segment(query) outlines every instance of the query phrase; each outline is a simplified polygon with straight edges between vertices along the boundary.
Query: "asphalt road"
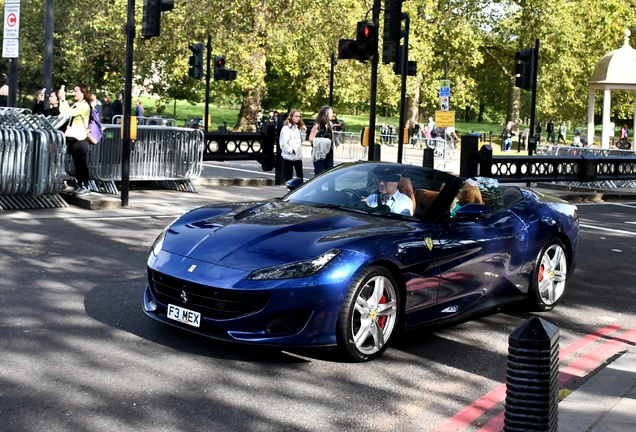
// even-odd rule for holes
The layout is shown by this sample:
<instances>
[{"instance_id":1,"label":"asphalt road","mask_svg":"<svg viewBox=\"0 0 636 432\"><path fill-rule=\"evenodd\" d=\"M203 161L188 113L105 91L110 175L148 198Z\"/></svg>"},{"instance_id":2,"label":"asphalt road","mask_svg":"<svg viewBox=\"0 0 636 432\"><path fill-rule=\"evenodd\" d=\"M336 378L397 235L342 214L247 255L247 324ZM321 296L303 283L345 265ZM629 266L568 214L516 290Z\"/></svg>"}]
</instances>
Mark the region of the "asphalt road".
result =
<instances>
[{"instance_id":1,"label":"asphalt road","mask_svg":"<svg viewBox=\"0 0 636 432\"><path fill-rule=\"evenodd\" d=\"M0 213L0 264L3 271L0 296L0 431L335 431L389 430L404 431L430 431L506 380L507 337L532 315L522 311L506 311L447 328L409 334L373 363L345 364L332 352L291 353L212 341L150 320L141 311L147 250L160 230L182 210L214 200L245 200L280 195L282 187L229 187L191 197L177 192L164 192L154 206L134 207L149 194L137 190L131 194L131 208L117 211L93 211L69 209ZM636 203L579 204L582 225L577 270L569 282L564 300L554 311L539 315L559 327L562 347L610 323L636 329L636 268L634 264L636 229ZM464 430L473 431L495 414L491 409Z\"/></svg>"}]
</instances>

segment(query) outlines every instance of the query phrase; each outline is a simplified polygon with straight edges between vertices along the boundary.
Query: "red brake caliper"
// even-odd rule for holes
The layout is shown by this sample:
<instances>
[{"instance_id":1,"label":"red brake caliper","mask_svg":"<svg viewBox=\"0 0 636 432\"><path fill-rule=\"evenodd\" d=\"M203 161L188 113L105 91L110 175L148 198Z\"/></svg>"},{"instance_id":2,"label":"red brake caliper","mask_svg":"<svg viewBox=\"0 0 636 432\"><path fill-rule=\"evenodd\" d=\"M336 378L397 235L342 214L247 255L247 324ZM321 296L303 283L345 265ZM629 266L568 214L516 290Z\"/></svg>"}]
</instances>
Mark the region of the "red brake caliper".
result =
<instances>
[{"instance_id":1,"label":"red brake caliper","mask_svg":"<svg viewBox=\"0 0 636 432\"><path fill-rule=\"evenodd\" d=\"M542 264L539 269L538 276L538 281L541 282L542 282L543 279L544 267Z\"/></svg>"},{"instance_id":2,"label":"red brake caliper","mask_svg":"<svg viewBox=\"0 0 636 432\"><path fill-rule=\"evenodd\" d=\"M377 319L378 326L383 329L386 322L387 317L386 316L382 316ZM384 295L380 298L379 304L383 304L387 302L386 296Z\"/></svg>"}]
</instances>

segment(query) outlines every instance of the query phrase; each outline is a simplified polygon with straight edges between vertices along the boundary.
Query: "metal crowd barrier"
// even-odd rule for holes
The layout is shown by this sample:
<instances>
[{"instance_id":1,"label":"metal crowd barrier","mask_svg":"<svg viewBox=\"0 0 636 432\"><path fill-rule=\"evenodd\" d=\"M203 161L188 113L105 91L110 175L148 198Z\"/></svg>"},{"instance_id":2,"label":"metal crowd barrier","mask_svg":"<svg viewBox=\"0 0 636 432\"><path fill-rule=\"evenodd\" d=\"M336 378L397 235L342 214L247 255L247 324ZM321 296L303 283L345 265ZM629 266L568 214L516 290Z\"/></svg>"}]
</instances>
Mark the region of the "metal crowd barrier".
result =
<instances>
[{"instance_id":1,"label":"metal crowd barrier","mask_svg":"<svg viewBox=\"0 0 636 432\"><path fill-rule=\"evenodd\" d=\"M599 157L611 157L615 156L622 157L632 157L636 154L634 150L607 149L592 147L564 146L551 145L550 144L538 146L538 154L549 156L570 156L591 155ZM553 183L564 185L611 189L620 188L632 188L636 187L636 181L632 180L601 180L603 181L587 182L564 181Z\"/></svg>"},{"instance_id":2,"label":"metal crowd barrier","mask_svg":"<svg viewBox=\"0 0 636 432\"><path fill-rule=\"evenodd\" d=\"M334 151L334 158L344 161L364 160L368 160L368 147L365 147L360 144L360 133L334 131L340 144ZM423 162L423 153L419 146L414 147L410 144L403 144L402 161L403 164L408 164L422 166ZM398 154L397 136L393 135L389 135L390 141L379 146L382 161L389 161L396 162ZM446 153L445 140L439 139L445 146L435 155L438 164L442 164L444 170L446 162L450 159ZM459 157L459 151L455 151L454 159ZM426 140L423 137L423 148Z\"/></svg>"},{"instance_id":3,"label":"metal crowd barrier","mask_svg":"<svg viewBox=\"0 0 636 432\"><path fill-rule=\"evenodd\" d=\"M613 156L635 156L635 150L606 149L595 147L562 146L543 145L541 146L542 154L550 156L568 156L591 155L602 157Z\"/></svg>"},{"instance_id":4,"label":"metal crowd barrier","mask_svg":"<svg viewBox=\"0 0 636 432\"><path fill-rule=\"evenodd\" d=\"M158 116L142 117L139 118L133 115L133 120L137 120L139 126L143 125L150 126L166 126L177 127L178 123L176 119ZM112 119L112 124L119 124L123 123L123 115L115 115Z\"/></svg>"},{"instance_id":5,"label":"metal crowd barrier","mask_svg":"<svg viewBox=\"0 0 636 432\"><path fill-rule=\"evenodd\" d=\"M63 185L64 156L66 147L63 133L55 129L45 116L39 115L30 115L30 110L3 108L0 112L0 209L14 209L68 207L68 204L58 195Z\"/></svg>"},{"instance_id":6,"label":"metal crowd barrier","mask_svg":"<svg viewBox=\"0 0 636 432\"><path fill-rule=\"evenodd\" d=\"M160 187L182 191L197 192L191 180L200 177L203 167L204 135L202 131L193 129L161 126L137 126L137 139L131 141L129 177L130 181L156 181ZM116 181L121 181L122 163L122 150L121 125L108 125L102 125L104 134L99 143L92 148L88 156L88 163L91 189L97 192L117 194ZM66 173L74 176L75 168L70 156L66 162Z\"/></svg>"}]
</instances>

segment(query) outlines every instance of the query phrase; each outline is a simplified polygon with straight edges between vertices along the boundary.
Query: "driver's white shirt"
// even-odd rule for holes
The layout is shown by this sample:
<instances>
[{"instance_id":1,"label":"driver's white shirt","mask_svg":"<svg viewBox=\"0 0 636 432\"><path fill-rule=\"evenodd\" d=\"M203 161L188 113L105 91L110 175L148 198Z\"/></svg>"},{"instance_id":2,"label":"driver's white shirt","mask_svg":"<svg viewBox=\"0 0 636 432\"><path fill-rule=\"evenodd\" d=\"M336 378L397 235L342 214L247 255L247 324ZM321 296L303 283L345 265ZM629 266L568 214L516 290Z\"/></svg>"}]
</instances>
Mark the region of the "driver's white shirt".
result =
<instances>
[{"instance_id":1,"label":"driver's white shirt","mask_svg":"<svg viewBox=\"0 0 636 432\"><path fill-rule=\"evenodd\" d=\"M389 206L392 213L396 213L401 214L408 215L412 216L413 210L413 203L410 197L398 191L396 191L387 201L383 201L382 204ZM382 194L373 194L368 196L366 200L368 205L371 207L378 207L378 199Z\"/></svg>"}]
</instances>

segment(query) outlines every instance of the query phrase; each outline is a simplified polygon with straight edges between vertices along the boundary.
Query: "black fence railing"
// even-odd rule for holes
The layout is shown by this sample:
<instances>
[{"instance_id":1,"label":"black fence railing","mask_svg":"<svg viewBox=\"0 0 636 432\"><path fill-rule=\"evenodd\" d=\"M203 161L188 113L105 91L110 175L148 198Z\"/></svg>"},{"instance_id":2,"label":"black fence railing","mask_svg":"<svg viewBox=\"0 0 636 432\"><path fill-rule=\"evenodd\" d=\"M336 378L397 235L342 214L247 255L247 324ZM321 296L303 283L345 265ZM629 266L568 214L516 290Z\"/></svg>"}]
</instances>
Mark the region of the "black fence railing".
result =
<instances>
[{"instance_id":1,"label":"black fence railing","mask_svg":"<svg viewBox=\"0 0 636 432\"><path fill-rule=\"evenodd\" d=\"M205 132L205 141L203 161L222 161L255 160L259 162L262 166L264 171L270 171L275 168L276 154L276 133L275 128L269 128L268 133L262 132L229 132L225 131L211 132Z\"/></svg>"},{"instance_id":2,"label":"black fence railing","mask_svg":"<svg viewBox=\"0 0 636 432\"><path fill-rule=\"evenodd\" d=\"M462 137L460 168L460 176L464 178L472 177L477 175L494 178L501 182L545 182L566 181L586 183L611 180L636 180L636 156L629 154L622 156L601 156L586 154L571 156L492 156L492 146L485 145L478 150L478 137Z\"/></svg>"}]
</instances>

